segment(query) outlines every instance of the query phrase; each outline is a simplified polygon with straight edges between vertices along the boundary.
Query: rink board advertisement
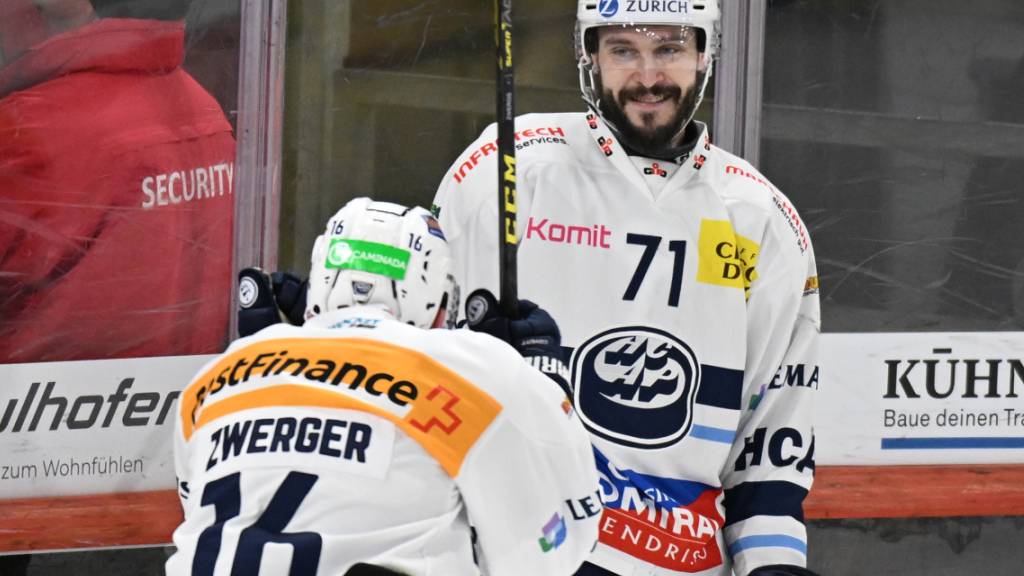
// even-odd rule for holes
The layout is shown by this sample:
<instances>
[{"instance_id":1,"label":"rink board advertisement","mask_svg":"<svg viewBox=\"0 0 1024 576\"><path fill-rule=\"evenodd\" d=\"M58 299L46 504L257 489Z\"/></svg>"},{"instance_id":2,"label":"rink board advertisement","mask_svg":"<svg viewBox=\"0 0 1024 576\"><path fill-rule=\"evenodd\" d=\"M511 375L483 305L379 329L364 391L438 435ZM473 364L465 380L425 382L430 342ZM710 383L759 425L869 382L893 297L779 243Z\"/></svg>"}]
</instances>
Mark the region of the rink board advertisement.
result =
<instances>
[{"instance_id":1,"label":"rink board advertisement","mask_svg":"<svg viewBox=\"0 0 1024 576\"><path fill-rule=\"evenodd\" d=\"M821 374L815 423L818 465L932 464L1020 463L1024 456L1024 332L991 333L895 333L823 334L821 345Z\"/></svg>"},{"instance_id":2,"label":"rink board advertisement","mask_svg":"<svg viewBox=\"0 0 1024 576\"><path fill-rule=\"evenodd\" d=\"M1024 460L1024 333L875 333L822 335L816 423L816 460L820 465L868 465L1014 463ZM0 365L0 499L110 493L170 489L175 487L172 451L173 413L179 391L212 356L175 357L10 365ZM781 373L772 385L786 385L786 375Z\"/></svg>"},{"instance_id":3,"label":"rink board advertisement","mask_svg":"<svg viewBox=\"0 0 1024 576\"><path fill-rule=\"evenodd\" d=\"M211 356L175 357L29 364L0 365L0 458L0 499L128 492L175 488L172 435L174 410L179 392Z\"/></svg>"}]
</instances>

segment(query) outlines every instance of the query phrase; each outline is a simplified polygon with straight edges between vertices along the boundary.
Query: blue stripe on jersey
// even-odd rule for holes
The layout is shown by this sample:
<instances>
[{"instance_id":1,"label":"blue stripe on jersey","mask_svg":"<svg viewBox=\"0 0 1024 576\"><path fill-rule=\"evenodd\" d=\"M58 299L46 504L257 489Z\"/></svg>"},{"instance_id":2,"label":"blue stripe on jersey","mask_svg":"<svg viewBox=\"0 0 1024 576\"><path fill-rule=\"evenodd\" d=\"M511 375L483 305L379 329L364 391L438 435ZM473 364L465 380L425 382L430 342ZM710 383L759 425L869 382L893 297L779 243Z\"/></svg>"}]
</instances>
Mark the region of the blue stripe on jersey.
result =
<instances>
[{"instance_id":1,"label":"blue stripe on jersey","mask_svg":"<svg viewBox=\"0 0 1024 576\"><path fill-rule=\"evenodd\" d=\"M605 507L622 509L622 499L628 487L651 499L658 508L670 509L691 504L709 490L716 490L713 487L699 482L659 477L640 473L633 470L617 467L613 470L607 457L595 447L593 449L603 491L606 496L604 503ZM607 499L607 494L615 494L615 499Z\"/></svg>"},{"instance_id":2,"label":"blue stripe on jersey","mask_svg":"<svg viewBox=\"0 0 1024 576\"><path fill-rule=\"evenodd\" d=\"M701 364L701 383L697 392L696 403L714 407L736 410L741 410L743 371L724 368L703 364Z\"/></svg>"},{"instance_id":3,"label":"blue stripe on jersey","mask_svg":"<svg viewBox=\"0 0 1024 576\"><path fill-rule=\"evenodd\" d=\"M734 556L739 553L753 548L778 547L794 549L804 555L807 555L807 546L804 541L792 536L779 534L773 535L754 535L741 538L730 545L728 549L730 554Z\"/></svg>"},{"instance_id":4,"label":"blue stripe on jersey","mask_svg":"<svg viewBox=\"0 0 1024 576\"><path fill-rule=\"evenodd\" d=\"M697 391L696 403L708 406L736 410L740 410L742 401L743 371L702 364L701 369L701 383ZM569 365L575 348L562 346L563 360Z\"/></svg>"},{"instance_id":5,"label":"blue stripe on jersey","mask_svg":"<svg viewBox=\"0 0 1024 576\"><path fill-rule=\"evenodd\" d=\"M709 441L732 445L737 433L733 430L718 428L694 424L691 429L688 436Z\"/></svg>"},{"instance_id":6,"label":"blue stripe on jersey","mask_svg":"<svg viewBox=\"0 0 1024 576\"><path fill-rule=\"evenodd\" d=\"M802 504L808 492L805 488L793 483L781 481L767 481L763 482L745 482L725 491L724 505L727 512L726 526L731 525L756 516L789 516L802 523L804 521Z\"/></svg>"}]
</instances>

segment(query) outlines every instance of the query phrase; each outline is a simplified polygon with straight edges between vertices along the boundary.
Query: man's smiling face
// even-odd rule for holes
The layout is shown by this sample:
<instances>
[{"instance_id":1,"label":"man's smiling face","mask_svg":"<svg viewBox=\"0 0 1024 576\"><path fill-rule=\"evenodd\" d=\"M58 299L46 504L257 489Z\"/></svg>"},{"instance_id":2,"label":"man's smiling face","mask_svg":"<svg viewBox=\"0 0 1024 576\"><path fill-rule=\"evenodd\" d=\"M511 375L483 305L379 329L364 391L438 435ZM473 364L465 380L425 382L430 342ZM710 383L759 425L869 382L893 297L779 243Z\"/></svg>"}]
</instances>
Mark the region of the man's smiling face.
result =
<instances>
[{"instance_id":1,"label":"man's smiling face","mask_svg":"<svg viewBox=\"0 0 1024 576\"><path fill-rule=\"evenodd\" d=\"M698 49L697 37L694 29L675 26L612 26L599 28L597 52L593 56L595 70L601 86L601 110L625 135L638 140L649 148L662 148L678 144L683 125L697 96L698 75L706 66Z\"/></svg>"}]
</instances>

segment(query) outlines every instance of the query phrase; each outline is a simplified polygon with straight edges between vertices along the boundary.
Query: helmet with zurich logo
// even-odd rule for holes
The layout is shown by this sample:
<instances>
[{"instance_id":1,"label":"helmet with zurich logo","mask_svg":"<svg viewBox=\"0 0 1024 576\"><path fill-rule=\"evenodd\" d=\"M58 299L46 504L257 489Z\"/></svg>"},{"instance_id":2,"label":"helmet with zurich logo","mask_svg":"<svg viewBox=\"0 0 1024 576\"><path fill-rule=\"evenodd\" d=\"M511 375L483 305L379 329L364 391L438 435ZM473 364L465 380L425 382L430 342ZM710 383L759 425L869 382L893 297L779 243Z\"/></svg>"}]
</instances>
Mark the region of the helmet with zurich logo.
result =
<instances>
[{"instance_id":1,"label":"helmet with zurich logo","mask_svg":"<svg viewBox=\"0 0 1024 576\"><path fill-rule=\"evenodd\" d=\"M357 198L349 202L330 219L324 234L318 237L313 248L306 312L306 319L334 310L359 305L375 306L384 309L400 321L423 328L452 326L458 310L458 289L451 272L450 249L438 223L427 209Z\"/></svg>"},{"instance_id":2,"label":"helmet with zurich logo","mask_svg":"<svg viewBox=\"0 0 1024 576\"><path fill-rule=\"evenodd\" d=\"M698 108L711 73L713 60L720 47L720 26L721 12L719 0L578 0L575 46L582 94L585 101L599 114L603 116L600 105L601 90L594 68L593 56L598 50L597 29L604 27L616 27L642 29L646 26L678 26L692 30L697 41L703 71L697 85L698 94L686 119L687 124Z\"/></svg>"}]
</instances>

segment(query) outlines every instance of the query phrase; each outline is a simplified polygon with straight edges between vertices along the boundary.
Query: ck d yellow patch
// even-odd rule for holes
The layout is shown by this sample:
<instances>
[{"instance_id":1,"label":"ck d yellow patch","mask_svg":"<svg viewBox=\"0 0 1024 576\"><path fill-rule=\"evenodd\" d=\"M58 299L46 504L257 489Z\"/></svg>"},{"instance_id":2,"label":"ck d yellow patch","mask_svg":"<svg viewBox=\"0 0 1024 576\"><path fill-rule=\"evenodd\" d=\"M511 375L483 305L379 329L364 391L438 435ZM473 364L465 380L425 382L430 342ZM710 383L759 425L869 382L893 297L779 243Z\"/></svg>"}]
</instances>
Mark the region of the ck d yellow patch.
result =
<instances>
[{"instance_id":1,"label":"ck d yellow patch","mask_svg":"<svg viewBox=\"0 0 1024 576\"><path fill-rule=\"evenodd\" d=\"M736 233L728 220L702 220L698 245L699 258L697 280L703 283L744 290L748 299L751 285L757 278L756 266L760 247L757 243Z\"/></svg>"}]
</instances>

